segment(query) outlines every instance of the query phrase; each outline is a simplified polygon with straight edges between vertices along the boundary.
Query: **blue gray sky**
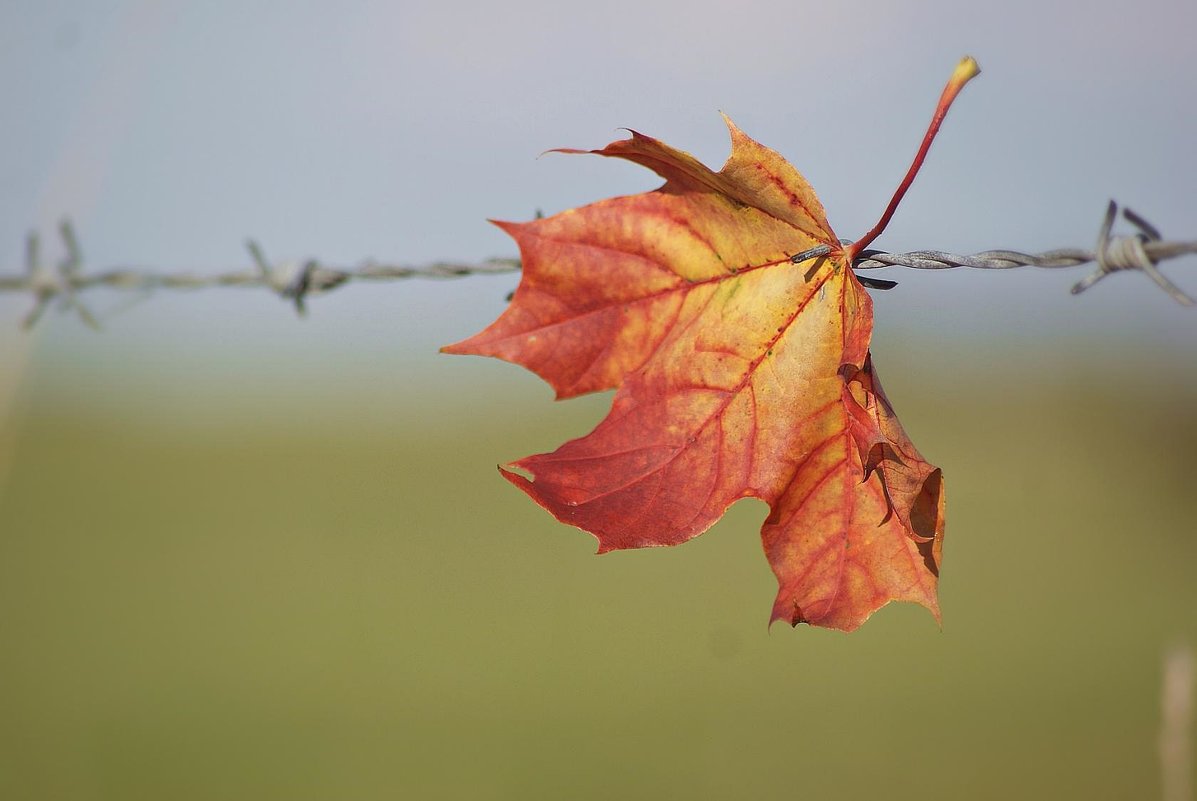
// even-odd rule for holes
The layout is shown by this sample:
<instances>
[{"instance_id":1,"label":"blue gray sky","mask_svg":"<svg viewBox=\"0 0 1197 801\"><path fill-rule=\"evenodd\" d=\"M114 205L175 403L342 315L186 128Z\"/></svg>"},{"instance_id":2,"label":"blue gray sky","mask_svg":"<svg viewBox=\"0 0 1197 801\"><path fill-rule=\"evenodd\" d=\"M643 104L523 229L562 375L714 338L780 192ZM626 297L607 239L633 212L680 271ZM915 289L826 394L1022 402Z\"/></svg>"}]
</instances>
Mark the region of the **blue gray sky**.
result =
<instances>
[{"instance_id":1,"label":"blue gray sky","mask_svg":"<svg viewBox=\"0 0 1197 801\"><path fill-rule=\"evenodd\" d=\"M8 2L0 6L0 106L7 110L0 159L0 270L19 269L27 228L49 232L62 214L74 218L91 269L123 264L208 271L248 265L242 241L253 235L272 256L352 263L367 257L408 262L514 254L513 246L486 218L521 219L655 186L657 178L632 164L540 153L555 146L600 147L633 126L719 165L729 148L721 109L754 137L784 154L813 182L839 235L854 238L872 225L910 161L943 83L962 54L975 55L984 73L961 94L919 178L878 246L888 249L1040 249L1091 244L1108 198L1129 204L1176 238L1197 238L1197 74L1190 46L1197 10L1192 0L1147 0L1133 8L1115 2L743 2L612 0L603 3L293 2ZM27 299L0 296L0 330L10 379L20 351L48 370L169 370L178 352L212 353L214 376L238 360L319 363L324 356L360 358L363 373L383 364L432 365L434 346L469 334L496 316L514 279L472 279L456 283L355 286L313 301L312 318L298 323L281 302L264 294L226 290L157 297L131 305L111 293L91 297L106 329L99 339L72 319L49 319L33 337L16 332ZM1082 272L981 274L962 271L896 276L903 285L878 300L878 340L1001 339L1013 344L1099 336L1187 349L1197 335L1197 313L1178 308L1141 276L1117 276L1079 299L1066 292ZM1178 282L1197 293L1197 264L1173 266Z\"/></svg>"}]
</instances>

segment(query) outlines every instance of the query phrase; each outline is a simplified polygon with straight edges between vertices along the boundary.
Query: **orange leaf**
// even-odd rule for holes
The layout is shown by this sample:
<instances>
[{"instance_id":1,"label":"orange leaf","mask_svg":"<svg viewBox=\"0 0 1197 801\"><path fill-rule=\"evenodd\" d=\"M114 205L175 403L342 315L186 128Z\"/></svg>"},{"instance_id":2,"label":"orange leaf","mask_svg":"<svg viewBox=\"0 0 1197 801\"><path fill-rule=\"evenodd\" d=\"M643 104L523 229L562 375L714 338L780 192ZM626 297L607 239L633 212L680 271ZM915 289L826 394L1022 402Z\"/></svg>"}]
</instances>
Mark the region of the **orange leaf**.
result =
<instances>
[{"instance_id":1,"label":"orange leaf","mask_svg":"<svg viewBox=\"0 0 1197 801\"><path fill-rule=\"evenodd\" d=\"M560 398L617 387L610 414L589 435L501 468L504 475L562 521L591 532L605 550L678 544L707 530L736 499L756 496L772 508L761 532L765 551L780 584L771 619L851 630L892 599L919 602L939 617L936 589L943 533L943 489L940 471L924 461L903 431L875 376L869 354L872 302L849 266L860 245L841 247L810 185L789 163L726 120L731 134L732 155L718 173L684 153L639 132L593 153L642 163L666 180L657 191L606 200L529 223L498 223L520 246L524 274L509 308L486 330L444 351L495 356L530 368L553 386ZM929 135L967 76L958 69ZM795 263L793 257L820 245L827 254ZM904 192L926 151L927 141L897 195ZM868 238L878 234L897 201Z\"/></svg>"}]
</instances>

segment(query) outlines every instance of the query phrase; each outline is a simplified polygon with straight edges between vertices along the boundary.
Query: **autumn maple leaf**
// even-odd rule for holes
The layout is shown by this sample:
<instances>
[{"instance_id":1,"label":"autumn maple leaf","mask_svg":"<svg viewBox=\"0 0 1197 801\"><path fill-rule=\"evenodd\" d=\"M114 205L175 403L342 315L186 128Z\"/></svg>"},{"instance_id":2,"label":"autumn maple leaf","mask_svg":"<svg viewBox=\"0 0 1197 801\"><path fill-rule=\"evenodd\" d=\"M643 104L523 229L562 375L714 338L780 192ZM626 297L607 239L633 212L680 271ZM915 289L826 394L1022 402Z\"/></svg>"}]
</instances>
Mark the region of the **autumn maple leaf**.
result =
<instances>
[{"instance_id":1,"label":"autumn maple leaf","mask_svg":"<svg viewBox=\"0 0 1197 801\"><path fill-rule=\"evenodd\" d=\"M892 599L921 603L938 618L937 583L944 530L944 493L941 472L923 459L903 430L878 381L869 352L873 318L871 299L851 269L852 260L884 227L913 178L951 101L978 69L966 58L949 81L915 162L877 226L854 245L841 245L807 181L781 156L745 135L728 119L732 155L717 173L685 153L638 132L593 153L638 162L666 179L657 191L610 199L527 223L497 223L519 244L524 272L509 308L486 330L444 351L494 356L523 365L551 383L560 399L617 387L610 414L587 436L500 468L505 476L560 520L593 533L601 551L678 544L705 531L739 498L758 497L771 507L761 532L766 555L780 584L771 619L851 630Z\"/></svg>"}]
</instances>

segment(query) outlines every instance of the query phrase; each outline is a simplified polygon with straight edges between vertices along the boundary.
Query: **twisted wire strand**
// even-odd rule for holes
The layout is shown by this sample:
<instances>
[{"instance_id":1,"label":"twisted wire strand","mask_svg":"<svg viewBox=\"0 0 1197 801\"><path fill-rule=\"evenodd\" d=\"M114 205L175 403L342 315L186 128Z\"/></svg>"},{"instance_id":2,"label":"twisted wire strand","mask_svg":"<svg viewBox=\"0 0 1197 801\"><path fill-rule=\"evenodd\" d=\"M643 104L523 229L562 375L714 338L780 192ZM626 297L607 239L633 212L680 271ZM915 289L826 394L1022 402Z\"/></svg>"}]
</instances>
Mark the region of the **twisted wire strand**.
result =
<instances>
[{"instance_id":1,"label":"twisted wire strand","mask_svg":"<svg viewBox=\"0 0 1197 801\"><path fill-rule=\"evenodd\" d=\"M209 275L120 267L89 274L82 271L82 253L70 222L65 220L59 228L67 256L53 267L41 263L38 237L31 233L27 241L26 270L23 275L0 275L0 292L26 292L34 297L34 305L23 321L24 328L32 327L52 304L77 313L88 326L99 327L96 319L78 299L79 293L97 287L147 292L159 289L199 289L213 287L264 287L293 303L300 315L306 312L306 297L327 292L349 282L388 281L416 278L443 279L519 272L520 260L513 258L494 258L478 263L444 261L418 266L379 263L370 260L350 269L325 265L316 260L269 263L257 242L246 242L255 267ZM1197 253L1197 241L1179 242L1165 241L1157 229L1133 211L1123 208L1123 216L1138 232L1118 238L1110 235L1119 207L1110 200L1094 250L1067 248L1032 254L1011 250L990 250L966 256L928 249L899 254L873 250L862 251L853 266L858 272L899 265L911 269L937 270L961 267L1002 270L1020 267L1065 268L1096 262L1097 269L1074 285L1071 292L1078 294L1114 272L1131 270L1144 273L1181 305L1194 306L1194 301L1155 267L1163 261ZM876 289L891 289L896 282L859 275L865 286ZM793 256L795 261L827 254L831 248L824 246Z\"/></svg>"}]
</instances>

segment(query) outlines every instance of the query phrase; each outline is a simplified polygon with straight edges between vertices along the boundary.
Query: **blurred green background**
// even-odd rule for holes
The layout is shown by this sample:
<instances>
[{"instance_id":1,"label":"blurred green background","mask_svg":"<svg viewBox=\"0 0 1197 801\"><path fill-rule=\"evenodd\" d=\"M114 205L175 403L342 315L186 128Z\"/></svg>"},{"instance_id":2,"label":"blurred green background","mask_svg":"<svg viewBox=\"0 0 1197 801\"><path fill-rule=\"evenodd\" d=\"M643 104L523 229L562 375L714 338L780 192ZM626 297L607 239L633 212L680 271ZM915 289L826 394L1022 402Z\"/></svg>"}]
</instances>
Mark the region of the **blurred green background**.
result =
<instances>
[{"instance_id":1,"label":"blurred green background","mask_svg":"<svg viewBox=\"0 0 1197 801\"><path fill-rule=\"evenodd\" d=\"M854 635L765 625L775 586L757 538L765 506L741 502L711 532L681 547L595 556L590 536L559 524L499 478L494 463L548 448L589 428L605 411L605 396L553 405L547 389L512 366L421 352L368 365L327 354L314 365L261 363L252 374L201 349L156 345L162 363L130 367L122 333L69 332L62 320L41 335L7 430L8 477L0 503L0 798L333 798L1090 798L1158 798L1156 745L1162 652L1173 642L1197 641L1192 455L1197 447L1197 371L1167 346L1126 353L1113 339L1030 343L886 336L883 300L878 368L914 440L947 473L949 526L941 593L945 628L918 607L891 604ZM281 315L263 327L313 349L330 328L318 312L302 324ZM413 304L401 288L389 288L398 312Z\"/></svg>"}]
</instances>

